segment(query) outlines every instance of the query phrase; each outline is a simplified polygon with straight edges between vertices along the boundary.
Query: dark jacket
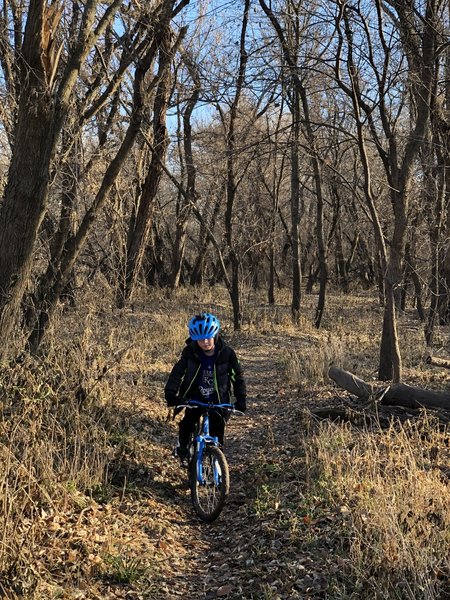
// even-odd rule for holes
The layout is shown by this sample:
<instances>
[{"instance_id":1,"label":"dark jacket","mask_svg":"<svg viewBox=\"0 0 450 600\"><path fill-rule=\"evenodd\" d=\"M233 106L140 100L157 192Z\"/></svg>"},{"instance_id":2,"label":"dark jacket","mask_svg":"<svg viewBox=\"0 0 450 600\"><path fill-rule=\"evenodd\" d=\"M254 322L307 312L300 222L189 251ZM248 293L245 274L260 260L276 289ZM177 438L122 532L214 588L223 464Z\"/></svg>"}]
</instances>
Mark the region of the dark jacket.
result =
<instances>
[{"instance_id":1,"label":"dark jacket","mask_svg":"<svg viewBox=\"0 0 450 600\"><path fill-rule=\"evenodd\" d=\"M231 393L231 386L237 400L246 400L246 387L241 366L234 350L219 337L216 343L217 353L214 369L214 385L219 403L230 403ZM172 369L165 387L165 398L168 403L178 396L180 400L193 398L199 400L195 380L201 365L200 355L201 351L196 342L188 338L180 358Z\"/></svg>"}]
</instances>

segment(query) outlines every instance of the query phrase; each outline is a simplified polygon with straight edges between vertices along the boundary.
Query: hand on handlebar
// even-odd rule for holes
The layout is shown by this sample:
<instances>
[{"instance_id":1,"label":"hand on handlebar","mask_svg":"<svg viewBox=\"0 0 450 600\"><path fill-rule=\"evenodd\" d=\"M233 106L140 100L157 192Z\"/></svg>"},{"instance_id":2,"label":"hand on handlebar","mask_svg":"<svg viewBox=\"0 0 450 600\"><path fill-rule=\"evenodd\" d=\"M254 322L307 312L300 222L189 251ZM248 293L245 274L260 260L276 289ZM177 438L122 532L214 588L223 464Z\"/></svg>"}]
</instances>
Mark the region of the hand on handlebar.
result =
<instances>
[{"instance_id":1,"label":"hand on handlebar","mask_svg":"<svg viewBox=\"0 0 450 600\"><path fill-rule=\"evenodd\" d=\"M180 404L180 398L177 396L175 396L171 398L166 400L167 405L170 409L170 407L175 407Z\"/></svg>"},{"instance_id":2,"label":"hand on handlebar","mask_svg":"<svg viewBox=\"0 0 450 600\"><path fill-rule=\"evenodd\" d=\"M224 404L219 403L219 404L204 402L193 399L182 399L177 397L167 402L168 406L172 406L179 409L186 408L195 409L199 408L208 409L223 409L232 413L236 412L244 414L246 410L246 404L245 399L237 400L235 404L224 403Z\"/></svg>"}]
</instances>

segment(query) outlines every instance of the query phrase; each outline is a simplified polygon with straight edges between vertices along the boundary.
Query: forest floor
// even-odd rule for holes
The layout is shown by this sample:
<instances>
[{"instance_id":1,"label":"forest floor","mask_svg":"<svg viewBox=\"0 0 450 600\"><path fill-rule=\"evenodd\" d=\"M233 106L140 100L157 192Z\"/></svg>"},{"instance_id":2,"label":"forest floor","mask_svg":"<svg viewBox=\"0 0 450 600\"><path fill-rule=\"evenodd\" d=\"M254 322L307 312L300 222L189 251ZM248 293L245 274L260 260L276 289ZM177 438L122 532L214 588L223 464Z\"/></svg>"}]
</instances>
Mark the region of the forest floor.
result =
<instances>
[{"instance_id":1,"label":"forest floor","mask_svg":"<svg viewBox=\"0 0 450 600\"><path fill-rule=\"evenodd\" d=\"M299 492L305 481L304 448L302 442L302 411L310 402L317 406L315 394L303 396L285 385L279 353L298 341L284 333L256 337L243 334L234 337L232 343L245 369L249 401L245 417L233 417L227 427L225 449L230 466L231 489L227 503L220 517L212 525L200 522L192 509L185 471L172 455L179 423L166 419L167 409L163 400L163 377L155 375L153 398L142 396L127 403L122 400L117 409L125 414L120 467L110 488L97 490L89 504L81 507L77 518L63 525L60 518L58 541L65 544L64 552L59 548L60 563L73 571L71 579L76 585L61 582L60 587L40 585L40 597L96 600L114 598L167 600L181 597L191 600L205 600L215 598L269 600L331 598L332 581L339 570L339 561L333 550L338 543L329 524L338 516L324 514L312 520L310 507L302 507Z\"/></svg>"},{"instance_id":2,"label":"forest floor","mask_svg":"<svg viewBox=\"0 0 450 600\"><path fill-rule=\"evenodd\" d=\"M132 340L131 351L108 373L108 417L105 432L111 450L106 481L86 491L63 482L67 495L53 511L50 503L39 513L40 549L31 559L23 552L21 563L14 566L8 585L0 579L0 598L29 600L173 600L180 598L187 600L338 600L373 599L378 580L370 569L358 571L358 561L352 553L351 490L335 494L335 475L324 477L318 462L343 455L356 443L349 428L322 429L310 411L340 402L342 396L324 374L333 357L347 356L347 367L365 379L373 377L375 338L373 334L378 307L363 297L346 304L356 318L341 320L352 325L346 331L335 317L333 334L302 325L298 327L284 325L284 313L276 314L255 332L255 326L225 337L235 349L244 368L248 391L248 410L244 417L232 417L226 429L225 451L230 467L231 492L219 519L209 525L198 520L192 507L186 472L172 453L177 440L178 420L170 419L163 397L164 383L184 340L183 329L166 344L157 336L168 331L167 310L104 314L105 331L113 349ZM422 361L420 344L404 344L410 349L407 379L442 388L442 374L417 370ZM377 548L372 554L389 575L397 571ZM15 577L23 591L28 577L35 594L13 594ZM450 595L431 593L422 598L450 599ZM102 337L101 324L90 334L95 341ZM364 491L358 480L352 482L354 495ZM333 452L319 455L327 443ZM398 598L420 598L409 595L409 588ZM318 431L324 445L315 446ZM92 351L98 355L101 346L92 344ZM415 330L406 322L406 336Z\"/></svg>"},{"instance_id":3,"label":"forest floor","mask_svg":"<svg viewBox=\"0 0 450 600\"><path fill-rule=\"evenodd\" d=\"M288 490L283 498L275 498L275 483L279 474L294 468L297 479L302 477L303 467L295 469L295 463L301 460L302 449L299 443L299 411L301 400L291 397L282 380L282 374L276 360L279 348L287 342L286 335L254 340L241 340L236 349L245 367L249 396L249 409L245 417L233 418L227 428L226 452L231 468L231 491L227 505L218 520L212 524L199 523L191 508L184 473L175 465L168 476L175 485L168 528L173 530L179 545L179 554L165 565L164 586L159 589L154 598L175 598L180 596L197 600L219 598L248 599L255 598L309 598L322 597L330 573L325 573L324 548L317 547L315 555L310 552L299 551L304 542L301 538L311 534L309 526L295 532L283 525L283 512Z\"/></svg>"},{"instance_id":4,"label":"forest floor","mask_svg":"<svg viewBox=\"0 0 450 600\"><path fill-rule=\"evenodd\" d=\"M318 401L314 394L303 396L296 390L289 390L283 381L283 371L278 352L299 341L284 333L255 337L243 334L233 338L232 343L245 369L249 401L246 416L232 418L227 426L225 450L230 466L231 490L226 506L217 520L209 525L199 521L192 508L186 473L171 453L177 437L177 421L168 420L163 395L164 376L155 374L151 386L153 395L139 393L128 401L117 399L116 411L122 413L123 430L116 461L115 474L110 486L94 490L90 502L80 502L79 512L68 517L46 515L49 525L49 540L42 559L46 564L52 563L52 582L41 580L37 597L98 600L111 598L208 600L213 598L246 599L309 599L338 597L329 594L339 567L339 557L333 552L341 542L332 534L331 520L340 516L322 513L315 519L311 507L302 506L300 489L305 485L306 475L302 434L302 408ZM61 584L54 585L59 576Z\"/></svg>"}]
</instances>

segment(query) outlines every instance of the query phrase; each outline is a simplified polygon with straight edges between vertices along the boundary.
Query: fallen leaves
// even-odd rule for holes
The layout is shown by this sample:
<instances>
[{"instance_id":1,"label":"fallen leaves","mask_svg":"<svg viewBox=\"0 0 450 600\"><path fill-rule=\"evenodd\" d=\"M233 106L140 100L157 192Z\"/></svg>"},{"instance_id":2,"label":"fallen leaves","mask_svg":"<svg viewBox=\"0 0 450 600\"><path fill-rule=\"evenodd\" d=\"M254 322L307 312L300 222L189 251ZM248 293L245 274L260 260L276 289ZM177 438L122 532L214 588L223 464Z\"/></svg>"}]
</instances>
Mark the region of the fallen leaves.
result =
<instances>
[{"instance_id":1,"label":"fallen leaves","mask_svg":"<svg viewBox=\"0 0 450 600\"><path fill-rule=\"evenodd\" d=\"M122 433L132 451L121 455L120 476L103 503L80 493L74 502L63 510L41 508L39 523L40 550L34 559L41 579L38 600L58 597L69 600L113 600L117 598L129 600L210 600L217 599L248 600L259 598L302 600L322 598L330 577L336 572L336 559L333 552L333 525L336 519L345 517L344 513L332 515L321 509L319 499L315 507L302 507L303 461L292 426L298 411L299 397L290 398L289 390L275 381L278 375L274 366L270 341L265 345L259 339L256 345L248 345L246 359L248 383L257 402L247 417L230 423L227 430L225 451L230 463L231 491L227 504L218 521L211 524L199 523L192 510L186 473L170 455L170 448L176 436L176 423L161 421L160 404L149 404L146 398L133 399L133 407L122 400L130 428ZM121 570L122 583L113 582L114 569ZM282 419L279 410L280 401L284 404ZM133 580L133 568L140 577ZM259 513L255 508L259 497ZM258 493L265 486L265 494Z\"/></svg>"}]
</instances>

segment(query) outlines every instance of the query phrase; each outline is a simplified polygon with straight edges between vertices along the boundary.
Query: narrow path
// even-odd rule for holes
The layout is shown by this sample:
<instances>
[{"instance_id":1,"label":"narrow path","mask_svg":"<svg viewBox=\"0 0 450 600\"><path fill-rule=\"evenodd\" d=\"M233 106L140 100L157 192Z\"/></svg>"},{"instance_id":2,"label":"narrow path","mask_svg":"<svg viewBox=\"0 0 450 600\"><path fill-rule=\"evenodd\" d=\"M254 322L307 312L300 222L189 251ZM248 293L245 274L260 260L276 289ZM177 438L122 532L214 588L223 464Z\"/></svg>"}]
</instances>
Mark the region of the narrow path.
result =
<instances>
[{"instance_id":1,"label":"narrow path","mask_svg":"<svg viewBox=\"0 0 450 600\"><path fill-rule=\"evenodd\" d=\"M213 524L200 522L192 509L186 471L171 454L177 435L177 422L166 421L162 390L166 378L157 367L141 387L122 390L115 406L120 427L111 486L104 490L106 496L79 513L79 527L89 524L89 538L84 542L89 572L92 576L88 593L81 578L63 598L69 600L175 600L210 600L224 598L230 600L316 600L324 598L323 573L332 574L334 553L329 549L329 538L320 538L321 532L303 520L307 509L301 506L304 487L304 448L300 438L302 429L298 424L300 404L308 401L290 393L283 379L283 350L289 346L296 347L299 339L278 335L247 338L242 333L232 343L244 367L248 390L248 409L245 417L233 417L226 428L225 449L230 467L231 485L230 495L221 515ZM55 596L50 594L41 600L49 600Z\"/></svg>"},{"instance_id":2,"label":"narrow path","mask_svg":"<svg viewBox=\"0 0 450 600\"><path fill-rule=\"evenodd\" d=\"M277 394L281 386L280 377L274 361L278 343L274 338L256 346L253 342L242 342L236 349L244 367L249 394L249 407L245 417L232 419L227 427L225 451L230 465L231 489L227 504L218 520L213 524L198 523L191 508L187 488L185 494L180 494L179 532L188 551L180 565L181 572L174 571L173 576L167 583L167 593L158 598L174 598L182 596L191 600L209 600L214 598L247 599L263 597L259 595L252 596L250 589L260 590L260 566L255 559L259 551L267 559L272 559L272 554L266 546L267 541L260 531L264 524L252 508L259 482L258 466L264 453L281 452L289 436L288 423L281 415ZM281 432L283 439L278 439ZM288 400L283 398L284 405Z\"/></svg>"}]
</instances>

